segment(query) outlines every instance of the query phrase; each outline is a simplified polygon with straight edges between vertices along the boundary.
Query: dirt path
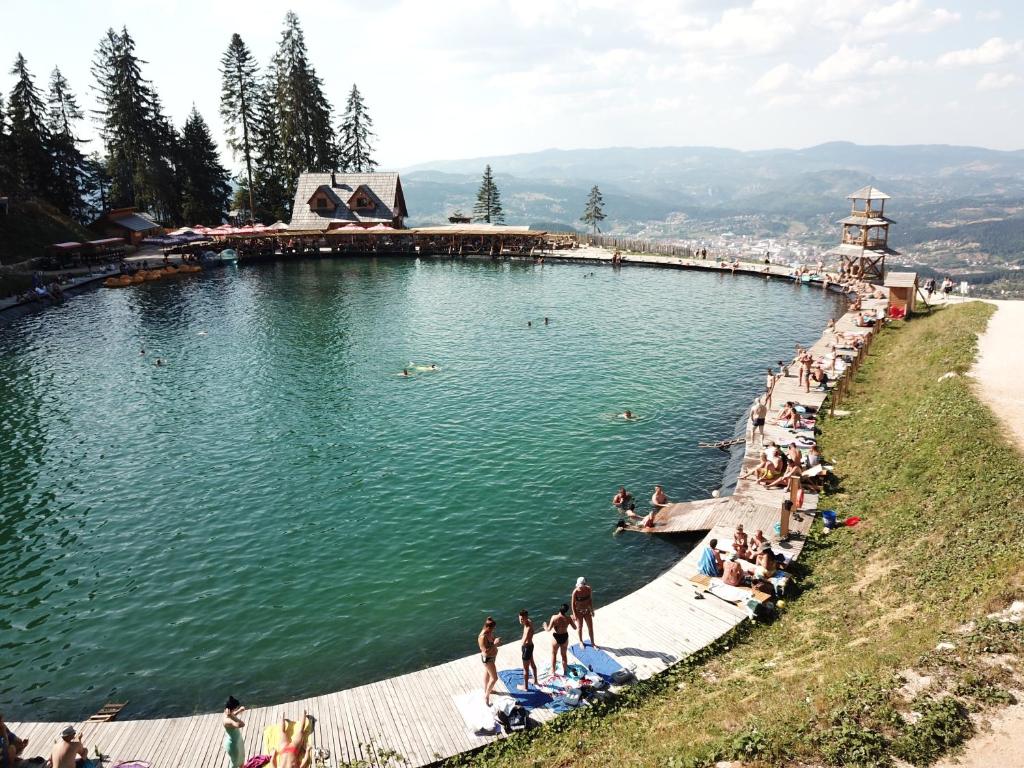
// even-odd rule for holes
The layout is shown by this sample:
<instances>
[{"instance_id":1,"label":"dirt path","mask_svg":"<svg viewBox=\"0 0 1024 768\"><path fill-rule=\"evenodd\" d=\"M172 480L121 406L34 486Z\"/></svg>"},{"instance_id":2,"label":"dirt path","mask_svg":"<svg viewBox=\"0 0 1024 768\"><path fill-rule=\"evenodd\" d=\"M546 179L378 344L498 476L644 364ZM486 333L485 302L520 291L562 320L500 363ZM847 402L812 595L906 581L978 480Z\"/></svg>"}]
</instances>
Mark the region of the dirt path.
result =
<instances>
[{"instance_id":1,"label":"dirt path","mask_svg":"<svg viewBox=\"0 0 1024 768\"><path fill-rule=\"evenodd\" d=\"M1024 327L1024 301L993 301L999 307L979 341L979 357L970 374L977 381L977 391L981 399L989 405L1005 426L1009 436L1024 453L1024 345L1020 336ZM995 766L1024 766L1024 704L1018 704L998 711L988 719L989 728L970 740L960 756L942 760L933 768L991 768Z\"/></svg>"},{"instance_id":2,"label":"dirt path","mask_svg":"<svg viewBox=\"0 0 1024 768\"><path fill-rule=\"evenodd\" d=\"M1008 435L1024 453L1024 346L1021 335L1024 330L1024 301L992 301L999 308L991 319L986 330L979 339L979 350L978 359L970 374L978 383L977 391L982 400L989 405L1008 430Z\"/></svg>"}]
</instances>

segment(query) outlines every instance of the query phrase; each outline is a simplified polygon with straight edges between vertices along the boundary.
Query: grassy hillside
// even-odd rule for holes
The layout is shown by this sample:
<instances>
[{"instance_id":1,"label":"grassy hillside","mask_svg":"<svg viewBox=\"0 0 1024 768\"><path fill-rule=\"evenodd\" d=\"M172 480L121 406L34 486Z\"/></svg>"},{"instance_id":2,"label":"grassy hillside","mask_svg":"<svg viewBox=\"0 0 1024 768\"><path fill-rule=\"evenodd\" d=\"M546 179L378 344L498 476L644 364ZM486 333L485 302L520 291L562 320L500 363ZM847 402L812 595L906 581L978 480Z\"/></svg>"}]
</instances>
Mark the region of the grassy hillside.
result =
<instances>
[{"instance_id":1,"label":"grassy hillside","mask_svg":"<svg viewBox=\"0 0 1024 768\"><path fill-rule=\"evenodd\" d=\"M1024 461L1003 438L991 412L977 400L963 375L941 378L948 372L963 374L974 360L977 334L984 328L993 307L972 303L936 312L883 333L858 376L853 397L843 403L852 415L825 423L821 444L825 456L836 464L842 483L821 499L821 506L865 521L825 537L817 525L798 569L801 592L770 627L746 625L712 649L635 688L611 708L576 712L530 735L508 739L474 756L450 760L449 765L512 766L710 766L718 759L735 759L754 766L889 766L895 756L925 766L972 733L971 712L1012 701L1009 689L1018 686L1024 634L1020 626L982 618L1017 596L1024 578L1020 566L1024 533Z\"/></svg>"},{"instance_id":2,"label":"grassy hillside","mask_svg":"<svg viewBox=\"0 0 1024 768\"><path fill-rule=\"evenodd\" d=\"M53 243L74 240L90 239L93 237L78 223L63 215L50 205L31 200L29 201L11 201L11 207L8 216L0 216L0 264L8 264L15 263L43 255L45 247Z\"/></svg>"}]
</instances>

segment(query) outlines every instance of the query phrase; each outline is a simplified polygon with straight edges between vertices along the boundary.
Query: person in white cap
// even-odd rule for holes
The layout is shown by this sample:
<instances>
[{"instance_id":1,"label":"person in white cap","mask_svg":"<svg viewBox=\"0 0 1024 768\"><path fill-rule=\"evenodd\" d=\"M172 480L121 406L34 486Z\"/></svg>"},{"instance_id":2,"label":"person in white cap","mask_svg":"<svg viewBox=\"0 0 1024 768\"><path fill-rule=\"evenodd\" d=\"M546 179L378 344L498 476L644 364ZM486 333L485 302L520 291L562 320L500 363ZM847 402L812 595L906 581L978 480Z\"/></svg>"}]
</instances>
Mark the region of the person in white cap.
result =
<instances>
[{"instance_id":1,"label":"person in white cap","mask_svg":"<svg viewBox=\"0 0 1024 768\"><path fill-rule=\"evenodd\" d=\"M583 633L584 623L587 627L590 637L590 642L593 647L597 648L594 638L593 623L593 616L594 612L592 588L587 583L585 577L578 577L576 586L572 593L570 602L574 620L577 626L580 644L584 645Z\"/></svg>"},{"instance_id":2,"label":"person in white cap","mask_svg":"<svg viewBox=\"0 0 1024 768\"><path fill-rule=\"evenodd\" d=\"M88 765L87 754L87 749L79 738L73 726L67 726L62 731L60 740L54 745L50 759L52 768L76 768L76 766Z\"/></svg>"}]
</instances>

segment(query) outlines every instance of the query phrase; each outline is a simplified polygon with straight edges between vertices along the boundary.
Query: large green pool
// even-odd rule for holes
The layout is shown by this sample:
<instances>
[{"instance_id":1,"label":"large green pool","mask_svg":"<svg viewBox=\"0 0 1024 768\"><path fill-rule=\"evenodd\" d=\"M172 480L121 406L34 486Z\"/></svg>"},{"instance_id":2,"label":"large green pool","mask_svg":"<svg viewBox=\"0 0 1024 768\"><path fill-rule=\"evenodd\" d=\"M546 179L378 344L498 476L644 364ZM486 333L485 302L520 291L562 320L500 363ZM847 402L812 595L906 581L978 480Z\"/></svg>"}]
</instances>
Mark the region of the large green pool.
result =
<instances>
[{"instance_id":1,"label":"large green pool","mask_svg":"<svg viewBox=\"0 0 1024 768\"><path fill-rule=\"evenodd\" d=\"M731 436L763 379L764 367L816 336L839 305L820 291L780 280L645 268L358 259L241 267L120 290L101 289L0 328L0 698L11 718L76 718L111 700L128 700L134 715L210 710L231 693L251 704L273 703L359 684L471 653L483 615L493 614L506 638L516 636L515 614L523 606L545 617L566 599L577 576L589 576L601 605L655 577L679 556L679 545L652 537L610 535L616 516L608 501L620 482L646 500L657 482L676 500L704 497L721 484L729 457L695 444ZM396 375L411 363L438 363L439 372ZM640 416L633 424L613 417L626 407Z\"/></svg>"}]
</instances>

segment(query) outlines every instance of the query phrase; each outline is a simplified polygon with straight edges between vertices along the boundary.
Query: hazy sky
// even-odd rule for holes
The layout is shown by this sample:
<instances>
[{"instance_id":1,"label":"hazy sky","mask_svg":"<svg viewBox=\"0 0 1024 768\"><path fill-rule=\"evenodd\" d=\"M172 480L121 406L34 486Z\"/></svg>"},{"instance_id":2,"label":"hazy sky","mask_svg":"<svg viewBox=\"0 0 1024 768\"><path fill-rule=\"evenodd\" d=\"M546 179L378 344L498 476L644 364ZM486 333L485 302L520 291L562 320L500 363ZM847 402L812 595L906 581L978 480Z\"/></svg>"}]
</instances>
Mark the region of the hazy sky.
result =
<instances>
[{"instance_id":1,"label":"hazy sky","mask_svg":"<svg viewBox=\"0 0 1024 768\"><path fill-rule=\"evenodd\" d=\"M0 1L0 87L8 93L13 80L6 72L20 50L42 87L55 65L60 67L86 106L92 107L90 61L106 28L127 26L171 117L179 127L194 103L220 138L218 62L233 32L240 33L262 65L271 59L288 6L300 15L311 57L339 114L352 82L359 84L376 124L378 157L384 169L432 160L530 151L553 147L708 145L740 148L799 147L837 139L866 143L959 143L1013 150L1024 146L1024 2L1020 0L575 0L404 0L289 2L198 0Z\"/></svg>"}]
</instances>

